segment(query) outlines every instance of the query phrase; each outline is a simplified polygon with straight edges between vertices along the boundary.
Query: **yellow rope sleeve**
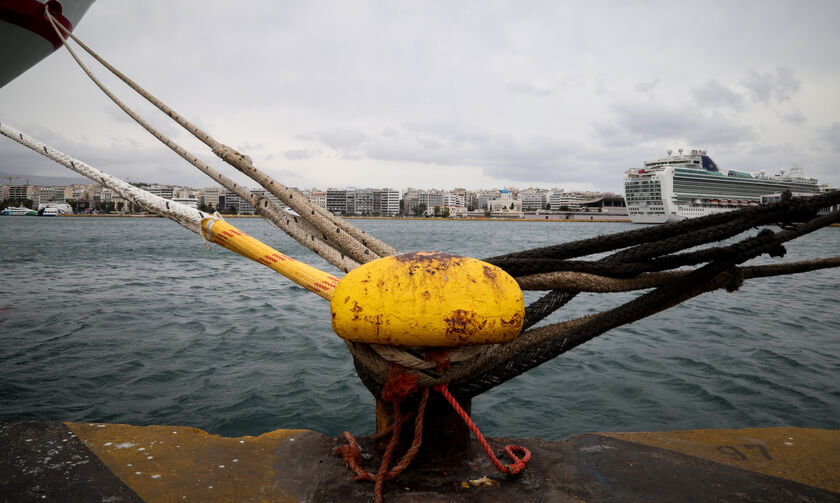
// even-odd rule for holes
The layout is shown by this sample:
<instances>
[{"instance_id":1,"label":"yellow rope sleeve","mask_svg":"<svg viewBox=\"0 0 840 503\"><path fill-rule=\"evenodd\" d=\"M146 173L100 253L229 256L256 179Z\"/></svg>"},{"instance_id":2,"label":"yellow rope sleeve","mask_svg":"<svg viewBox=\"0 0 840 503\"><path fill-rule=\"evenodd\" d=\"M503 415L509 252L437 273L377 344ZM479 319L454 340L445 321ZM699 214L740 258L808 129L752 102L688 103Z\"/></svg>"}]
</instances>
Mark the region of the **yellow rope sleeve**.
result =
<instances>
[{"instance_id":1,"label":"yellow rope sleeve","mask_svg":"<svg viewBox=\"0 0 840 503\"><path fill-rule=\"evenodd\" d=\"M221 219L213 218L204 218L202 222L202 229L205 239L252 260L266 266L307 289L328 300L331 299L339 278L287 256L243 232Z\"/></svg>"}]
</instances>

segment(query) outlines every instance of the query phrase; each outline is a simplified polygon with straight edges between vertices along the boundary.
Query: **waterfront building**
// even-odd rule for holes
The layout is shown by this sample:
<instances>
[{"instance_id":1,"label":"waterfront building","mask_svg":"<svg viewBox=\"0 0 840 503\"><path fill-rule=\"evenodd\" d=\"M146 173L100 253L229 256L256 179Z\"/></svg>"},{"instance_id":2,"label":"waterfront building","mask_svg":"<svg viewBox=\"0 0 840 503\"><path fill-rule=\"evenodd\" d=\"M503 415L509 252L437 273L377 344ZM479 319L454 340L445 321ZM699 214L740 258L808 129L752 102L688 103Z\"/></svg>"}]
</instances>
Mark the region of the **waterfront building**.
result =
<instances>
[{"instance_id":1,"label":"waterfront building","mask_svg":"<svg viewBox=\"0 0 840 503\"><path fill-rule=\"evenodd\" d=\"M221 187L200 188L198 197L199 203L215 209L219 207L219 200L220 196L223 196L225 189Z\"/></svg>"},{"instance_id":2,"label":"waterfront building","mask_svg":"<svg viewBox=\"0 0 840 503\"><path fill-rule=\"evenodd\" d=\"M155 184L143 188L153 194L166 199L171 199L175 196L174 192L175 188L171 185L159 185Z\"/></svg>"},{"instance_id":3,"label":"waterfront building","mask_svg":"<svg viewBox=\"0 0 840 503\"><path fill-rule=\"evenodd\" d=\"M400 212L400 194L398 190L390 188L373 189L373 207L372 214L378 216L387 216L392 217L396 215Z\"/></svg>"},{"instance_id":4,"label":"waterfront building","mask_svg":"<svg viewBox=\"0 0 840 503\"><path fill-rule=\"evenodd\" d=\"M240 204L241 198L234 193L226 193L224 197L223 207L220 213L228 213L234 211L238 213L240 208Z\"/></svg>"},{"instance_id":5,"label":"waterfront building","mask_svg":"<svg viewBox=\"0 0 840 503\"><path fill-rule=\"evenodd\" d=\"M315 205L319 206L326 209L327 207L327 192L323 191L314 188L310 190L303 193L308 199L311 202Z\"/></svg>"},{"instance_id":6,"label":"waterfront building","mask_svg":"<svg viewBox=\"0 0 840 503\"><path fill-rule=\"evenodd\" d=\"M10 185L9 190L8 199L12 201L19 201L32 200L34 195L34 190L33 186L29 185Z\"/></svg>"},{"instance_id":7,"label":"waterfront building","mask_svg":"<svg viewBox=\"0 0 840 503\"><path fill-rule=\"evenodd\" d=\"M177 197L172 199L172 201L185 205L191 208L197 209L199 200L194 197Z\"/></svg>"},{"instance_id":8,"label":"waterfront building","mask_svg":"<svg viewBox=\"0 0 840 503\"><path fill-rule=\"evenodd\" d=\"M373 214L373 189L368 188L364 189L357 189L352 191L348 188L348 193L347 210L349 214L369 216ZM351 202L350 197L351 192L354 194L354 201Z\"/></svg>"},{"instance_id":9,"label":"waterfront building","mask_svg":"<svg viewBox=\"0 0 840 503\"><path fill-rule=\"evenodd\" d=\"M343 215L347 210L347 191L333 188L328 188L327 191L326 202L328 211L336 215Z\"/></svg>"},{"instance_id":10,"label":"waterfront building","mask_svg":"<svg viewBox=\"0 0 840 503\"><path fill-rule=\"evenodd\" d=\"M477 195L477 209L481 210L485 209L489 209L489 201L499 199L501 194L501 190L496 189L491 190L479 191Z\"/></svg>"},{"instance_id":11,"label":"waterfront building","mask_svg":"<svg viewBox=\"0 0 840 503\"><path fill-rule=\"evenodd\" d=\"M48 203L52 202L58 204L65 203L67 199L72 199L73 194L73 190L71 187L63 186L38 186L34 188L33 202L34 200L37 204Z\"/></svg>"},{"instance_id":12,"label":"waterfront building","mask_svg":"<svg viewBox=\"0 0 840 503\"><path fill-rule=\"evenodd\" d=\"M404 215L412 216L416 214L416 210L419 204L419 190L412 188L408 188L404 193L402 199L401 210Z\"/></svg>"},{"instance_id":13,"label":"waterfront building","mask_svg":"<svg viewBox=\"0 0 840 503\"><path fill-rule=\"evenodd\" d=\"M548 190L530 188L520 192L518 195L521 202L522 210L525 212L530 212L544 209L546 205L548 193Z\"/></svg>"},{"instance_id":14,"label":"waterfront building","mask_svg":"<svg viewBox=\"0 0 840 503\"><path fill-rule=\"evenodd\" d=\"M506 189L500 191L500 194L498 198L488 201L488 207L491 217L500 218L523 218L523 215L521 201L513 197L513 193Z\"/></svg>"},{"instance_id":15,"label":"waterfront building","mask_svg":"<svg viewBox=\"0 0 840 503\"><path fill-rule=\"evenodd\" d=\"M591 192L566 192L561 190L550 193L549 200L550 206L552 211L559 211L566 208L574 210L596 203L604 197L600 194Z\"/></svg>"},{"instance_id":16,"label":"waterfront building","mask_svg":"<svg viewBox=\"0 0 840 503\"><path fill-rule=\"evenodd\" d=\"M426 204L427 211L432 210L435 206L439 207L443 206L443 193L437 190L431 190L429 191L423 191L418 194L418 198L419 204Z\"/></svg>"}]
</instances>

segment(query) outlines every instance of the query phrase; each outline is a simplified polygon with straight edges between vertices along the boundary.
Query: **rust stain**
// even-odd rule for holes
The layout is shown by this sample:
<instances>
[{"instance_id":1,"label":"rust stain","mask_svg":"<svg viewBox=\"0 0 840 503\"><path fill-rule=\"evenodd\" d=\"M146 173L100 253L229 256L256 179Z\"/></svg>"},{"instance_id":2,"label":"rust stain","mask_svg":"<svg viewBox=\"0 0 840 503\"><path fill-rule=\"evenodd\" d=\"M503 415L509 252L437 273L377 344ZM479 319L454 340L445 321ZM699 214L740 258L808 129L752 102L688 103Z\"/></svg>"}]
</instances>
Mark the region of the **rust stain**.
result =
<instances>
[{"instance_id":1,"label":"rust stain","mask_svg":"<svg viewBox=\"0 0 840 503\"><path fill-rule=\"evenodd\" d=\"M380 328L383 323L383 315L379 314L374 316L365 316L363 321L370 323L375 327L377 335L381 334L380 333Z\"/></svg>"},{"instance_id":2,"label":"rust stain","mask_svg":"<svg viewBox=\"0 0 840 503\"><path fill-rule=\"evenodd\" d=\"M359 306L358 302L354 301L354 306L349 310L353 313L353 318L351 318L355 321L360 319L359 313L363 311L363 307Z\"/></svg>"},{"instance_id":3,"label":"rust stain","mask_svg":"<svg viewBox=\"0 0 840 503\"><path fill-rule=\"evenodd\" d=\"M503 319L505 318L500 318L500 322L502 326L521 326L523 322L522 317L520 313L516 313L508 320Z\"/></svg>"},{"instance_id":4,"label":"rust stain","mask_svg":"<svg viewBox=\"0 0 840 503\"><path fill-rule=\"evenodd\" d=\"M472 311L458 309L450 313L450 316L444 319L446 326L446 331L445 335L448 341L457 344L467 342L471 337L479 332L486 326L487 322L486 318Z\"/></svg>"},{"instance_id":5,"label":"rust stain","mask_svg":"<svg viewBox=\"0 0 840 503\"><path fill-rule=\"evenodd\" d=\"M497 280L497 270L491 267L487 266L483 266L483 272L485 276L489 279L494 282Z\"/></svg>"},{"instance_id":6,"label":"rust stain","mask_svg":"<svg viewBox=\"0 0 840 503\"><path fill-rule=\"evenodd\" d=\"M431 261L435 260L446 261L453 259L462 258L443 252L431 252L419 251L417 252L412 252L394 256L394 259L400 262L408 262L413 263L423 261Z\"/></svg>"}]
</instances>

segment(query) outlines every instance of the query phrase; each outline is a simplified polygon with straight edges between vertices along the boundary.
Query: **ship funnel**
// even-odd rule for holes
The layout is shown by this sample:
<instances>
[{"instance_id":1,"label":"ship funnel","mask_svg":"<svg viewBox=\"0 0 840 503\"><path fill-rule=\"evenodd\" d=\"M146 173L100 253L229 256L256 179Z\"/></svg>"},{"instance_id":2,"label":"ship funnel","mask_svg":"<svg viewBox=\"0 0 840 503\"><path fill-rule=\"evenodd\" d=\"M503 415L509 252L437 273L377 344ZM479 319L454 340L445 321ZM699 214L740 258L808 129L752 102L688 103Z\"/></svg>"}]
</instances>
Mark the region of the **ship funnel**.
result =
<instances>
[{"instance_id":1,"label":"ship funnel","mask_svg":"<svg viewBox=\"0 0 840 503\"><path fill-rule=\"evenodd\" d=\"M673 151L672 149L668 149L667 151L667 155L670 156L671 156Z\"/></svg>"},{"instance_id":2,"label":"ship funnel","mask_svg":"<svg viewBox=\"0 0 840 503\"><path fill-rule=\"evenodd\" d=\"M681 148L679 148L678 151L681 156L683 152L683 149Z\"/></svg>"}]
</instances>

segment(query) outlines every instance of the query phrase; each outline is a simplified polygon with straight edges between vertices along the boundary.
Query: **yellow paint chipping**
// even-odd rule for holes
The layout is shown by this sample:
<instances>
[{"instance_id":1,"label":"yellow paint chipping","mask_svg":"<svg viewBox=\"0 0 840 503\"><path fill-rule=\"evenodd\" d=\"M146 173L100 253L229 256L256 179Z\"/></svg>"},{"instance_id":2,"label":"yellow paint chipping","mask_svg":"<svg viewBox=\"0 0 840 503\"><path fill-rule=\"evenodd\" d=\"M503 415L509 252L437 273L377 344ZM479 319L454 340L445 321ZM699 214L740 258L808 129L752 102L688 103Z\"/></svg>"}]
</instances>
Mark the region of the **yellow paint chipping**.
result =
<instances>
[{"instance_id":1,"label":"yellow paint chipping","mask_svg":"<svg viewBox=\"0 0 840 503\"><path fill-rule=\"evenodd\" d=\"M667 432L609 433L603 435L626 441L660 448L744 469L789 480L840 493L840 431L782 427L778 428L749 428L734 430L694 430Z\"/></svg>"},{"instance_id":2,"label":"yellow paint chipping","mask_svg":"<svg viewBox=\"0 0 840 503\"><path fill-rule=\"evenodd\" d=\"M449 347L506 342L514 339L521 330L524 314L524 304L521 290L515 280L501 269L476 259L429 252L415 252L370 262L348 273L338 284L331 300L332 327L339 336L349 341L404 346Z\"/></svg>"},{"instance_id":3,"label":"yellow paint chipping","mask_svg":"<svg viewBox=\"0 0 840 503\"><path fill-rule=\"evenodd\" d=\"M197 428L157 426L137 426L114 424L65 423L107 467L146 502L200 501L205 502L238 501L293 502L298 501L280 486L274 468L295 460L277 459L273 450L291 439L312 433L305 430L278 430L254 437L227 438L209 434Z\"/></svg>"}]
</instances>

